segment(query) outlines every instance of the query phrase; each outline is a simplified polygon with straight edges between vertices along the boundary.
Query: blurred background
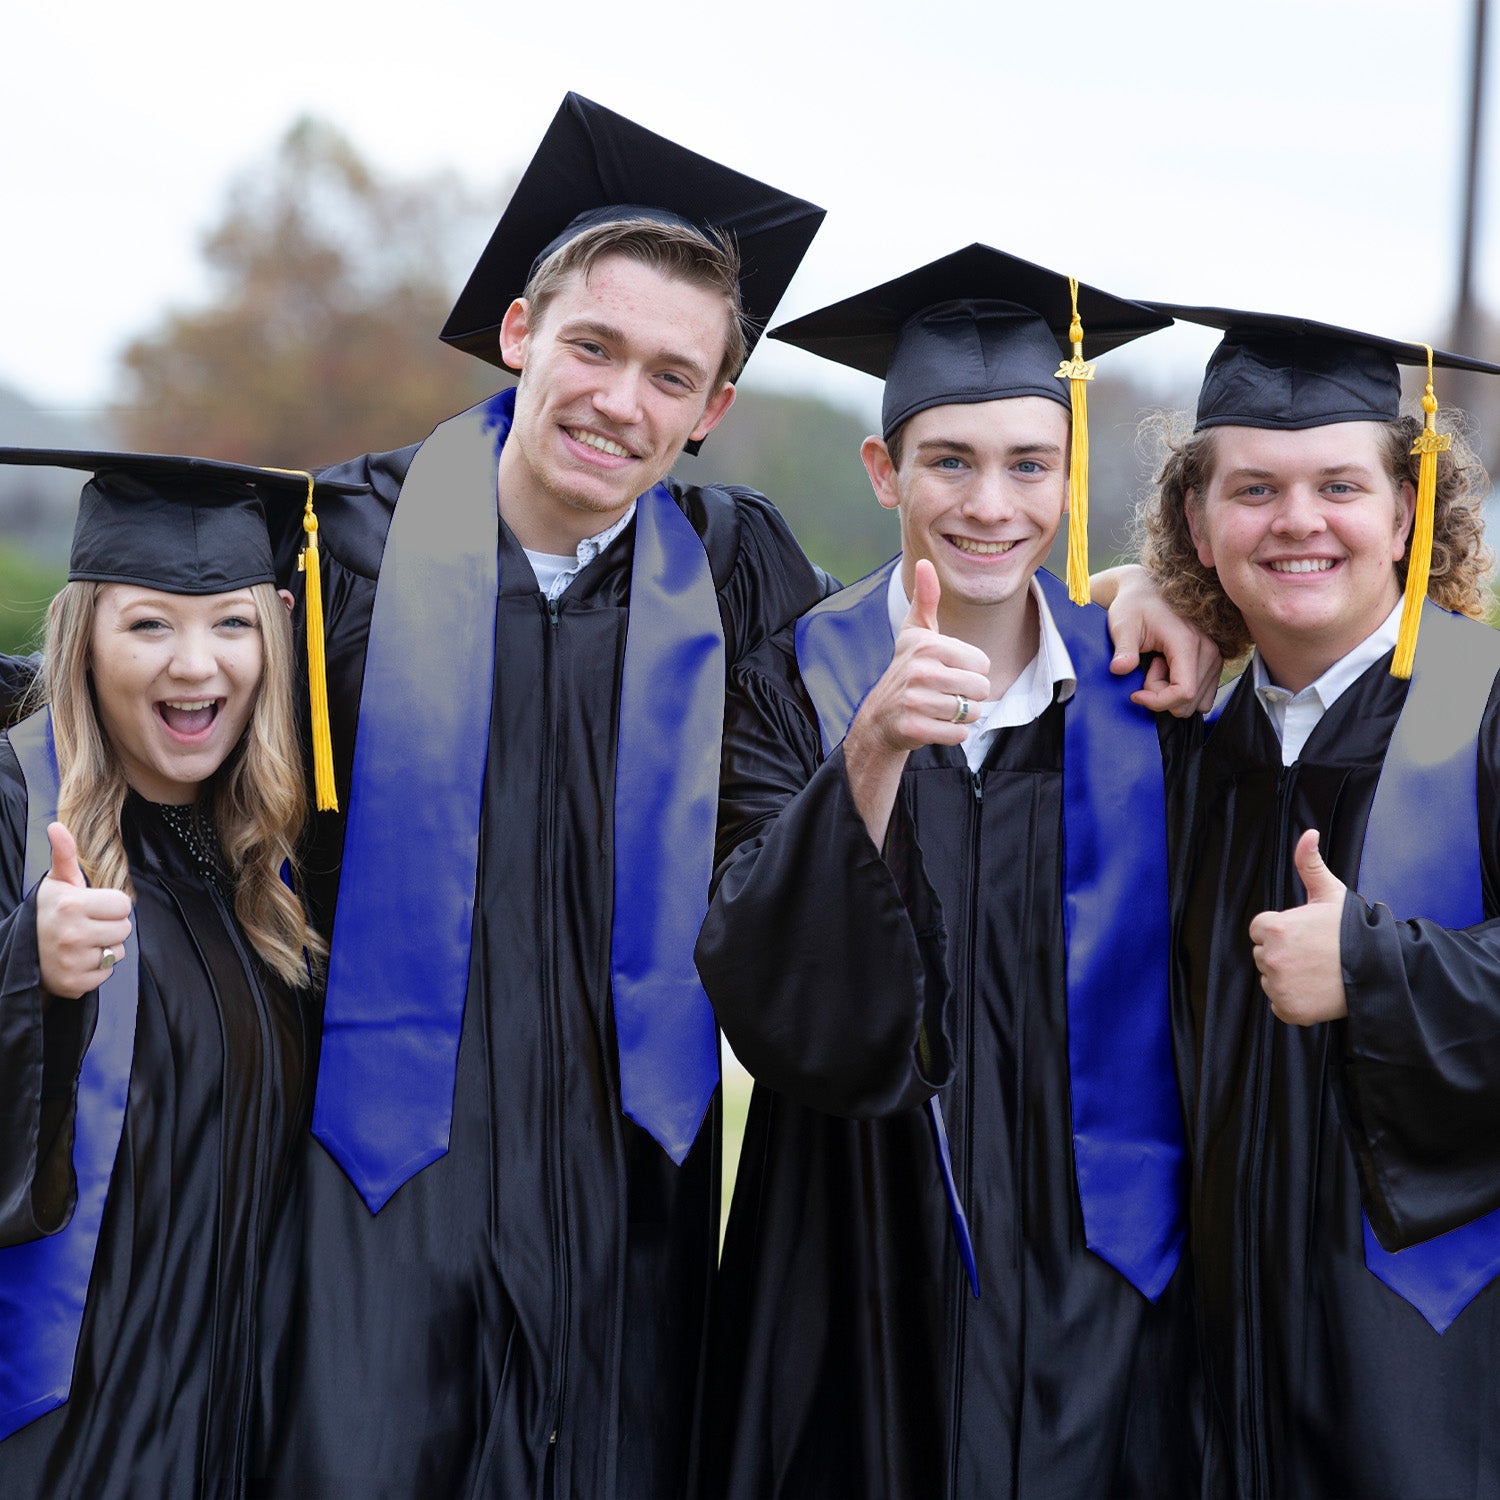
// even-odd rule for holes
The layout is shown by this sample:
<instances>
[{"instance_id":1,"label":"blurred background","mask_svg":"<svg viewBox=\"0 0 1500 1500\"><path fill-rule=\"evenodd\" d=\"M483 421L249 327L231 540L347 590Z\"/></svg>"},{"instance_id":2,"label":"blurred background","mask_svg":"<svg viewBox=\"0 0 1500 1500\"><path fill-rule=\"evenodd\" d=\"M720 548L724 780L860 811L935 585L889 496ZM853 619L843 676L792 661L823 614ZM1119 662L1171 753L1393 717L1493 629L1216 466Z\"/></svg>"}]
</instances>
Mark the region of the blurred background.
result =
<instances>
[{"instance_id":1,"label":"blurred background","mask_svg":"<svg viewBox=\"0 0 1500 1500\"><path fill-rule=\"evenodd\" d=\"M571 87L671 137L828 207L830 217L778 313L783 321L978 239L1124 294L1294 313L1499 359L1500 264L1486 225L1498 125L1475 97L1499 47L1482 0L1268 0L1245 7L1190 0L1075 0L1065 7L937 0L919 9L890 0L827 9L774 0L751 9L637 7L581 0L530 15L477 0L429 0L423 7L275 0L238 12L175 0L51 7L17 0L0 26L10 64L1 102L0 442L163 449L296 467L410 442L490 389L496 372L436 340L447 310L563 93ZM876 506L857 459L857 442L878 420L877 382L769 342L749 365L736 413L680 476L748 481L777 499L816 560L851 579L895 550L894 522ZM1095 559L1125 546L1124 520L1144 477L1132 434L1145 408L1189 404L1214 334L1178 326L1102 362L1091 392ZM0 647L25 642L65 554L78 480L53 471L0 470ZM1439 396L1471 405L1490 460L1500 431L1500 381L1444 379Z\"/></svg>"},{"instance_id":2,"label":"blurred background","mask_svg":"<svg viewBox=\"0 0 1500 1500\"><path fill-rule=\"evenodd\" d=\"M281 0L235 9L182 0L11 2L0 25L9 67L0 105L0 443L180 451L275 465L307 467L410 442L491 389L496 371L437 342L447 310L565 90L574 89L704 153L826 206L830 216L777 316L794 317L978 239L1125 295L1291 313L1500 360L1500 259L1489 227L1498 126L1482 95L1499 46L1481 0L1273 0L1220 6L1200 0L1074 0L1068 5L955 0L819 8L786 0L719 9L583 0L526 10L473 0L427 0L421 7ZM873 502L856 450L878 419L877 382L769 342L752 360L734 413L680 477L747 481L774 497L816 560L851 580L896 549L894 521ZM1093 543L1098 564L1125 547L1125 519L1147 474L1133 437L1144 410L1190 404L1214 334L1178 326L1103 361L1091 390ZM23 649L61 576L79 480L63 472L0 469L0 650ZM1443 377L1439 398L1470 406L1492 467L1500 438L1500 382Z\"/></svg>"}]
</instances>

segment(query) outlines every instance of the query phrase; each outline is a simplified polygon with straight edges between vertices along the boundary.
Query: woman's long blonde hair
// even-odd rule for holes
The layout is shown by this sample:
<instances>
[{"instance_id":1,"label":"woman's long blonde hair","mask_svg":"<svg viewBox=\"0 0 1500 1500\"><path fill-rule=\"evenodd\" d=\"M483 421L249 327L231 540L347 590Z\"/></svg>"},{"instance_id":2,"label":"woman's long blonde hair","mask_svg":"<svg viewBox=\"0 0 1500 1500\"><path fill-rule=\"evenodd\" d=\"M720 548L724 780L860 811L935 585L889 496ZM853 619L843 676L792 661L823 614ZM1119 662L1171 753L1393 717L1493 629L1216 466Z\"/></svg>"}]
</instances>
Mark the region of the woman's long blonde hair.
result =
<instances>
[{"instance_id":1,"label":"woman's long blonde hair","mask_svg":"<svg viewBox=\"0 0 1500 1500\"><path fill-rule=\"evenodd\" d=\"M263 647L262 677L251 717L242 737L206 788L239 924L268 968L294 989L308 986L326 958L326 945L311 927L299 899L280 877L284 863L296 871L296 847L307 818L307 793L292 704L293 648L289 615L273 584L252 586ZM54 599L49 610L39 693L51 705L60 783L57 817L75 834L81 866L94 884L133 892L121 831L121 816L128 789L121 763L99 722L89 678L91 645L99 583L68 582Z\"/></svg>"}]
</instances>

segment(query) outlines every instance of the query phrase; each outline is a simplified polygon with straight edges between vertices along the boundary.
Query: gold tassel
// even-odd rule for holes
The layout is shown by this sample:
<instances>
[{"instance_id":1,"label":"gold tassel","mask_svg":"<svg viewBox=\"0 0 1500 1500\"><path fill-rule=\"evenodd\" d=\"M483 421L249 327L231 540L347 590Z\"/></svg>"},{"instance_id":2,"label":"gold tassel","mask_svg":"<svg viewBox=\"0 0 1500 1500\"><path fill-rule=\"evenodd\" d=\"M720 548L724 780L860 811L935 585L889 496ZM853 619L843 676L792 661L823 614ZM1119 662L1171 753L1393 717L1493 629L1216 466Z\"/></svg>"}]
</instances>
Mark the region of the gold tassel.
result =
<instances>
[{"instance_id":1,"label":"gold tassel","mask_svg":"<svg viewBox=\"0 0 1500 1500\"><path fill-rule=\"evenodd\" d=\"M1076 278L1069 277L1072 313L1069 336L1073 349L1073 358L1061 362L1056 376L1070 381L1071 435L1069 479L1069 509L1067 567L1067 584L1071 601L1080 606L1089 602L1088 497L1089 444L1086 382L1094 378L1095 366L1085 362L1082 356L1083 330L1078 310L1078 283Z\"/></svg>"},{"instance_id":2,"label":"gold tassel","mask_svg":"<svg viewBox=\"0 0 1500 1500\"><path fill-rule=\"evenodd\" d=\"M315 804L318 811L338 811L332 755L328 701L320 559L317 537L319 530L313 502L315 483L313 476L305 471L274 469L276 473L295 474L307 480L307 491L303 523L307 541L298 560L298 569L304 574L309 688L311 712L311 734L313 751Z\"/></svg>"},{"instance_id":3,"label":"gold tassel","mask_svg":"<svg viewBox=\"0 0 1500 1500\"><path fill-rule=\"evenodd\" d=\"M1433 538L1438 454L1451 449L1452 435L1438 433L1436 429L1437 402L1433 381L1433 352L1431 346L1424 345L1427 351L1427 384L1422 400L1424 427L1410 451L1420 455L1415 515L1408 551L1408 567L1399 632L1390 674L1404 680L1411 676L1422 607L1427 594Z\"/></svg>"}]
</instances>

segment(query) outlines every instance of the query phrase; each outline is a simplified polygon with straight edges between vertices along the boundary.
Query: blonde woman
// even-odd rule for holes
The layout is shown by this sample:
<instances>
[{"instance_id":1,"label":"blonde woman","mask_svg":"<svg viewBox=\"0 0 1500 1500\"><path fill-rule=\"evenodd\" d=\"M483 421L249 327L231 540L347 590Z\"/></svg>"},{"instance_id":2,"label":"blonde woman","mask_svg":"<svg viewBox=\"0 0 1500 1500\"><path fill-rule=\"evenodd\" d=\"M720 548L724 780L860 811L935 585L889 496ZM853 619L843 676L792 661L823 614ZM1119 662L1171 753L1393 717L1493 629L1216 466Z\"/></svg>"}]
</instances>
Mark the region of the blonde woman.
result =
<instances>
[{"instance_id":1,"label":"blonde woman","mask_svg":"<svg viewBox=\"0 0 1500 1500\"><path fill-rule=\"evenodd\" d=\"M262 500L305 493L305 482L197 460L5 453L7 461L64 463L96 472L82 494L68 582L50 608L38 710L0 739L0 1247L0 1492L7 1496L236 1496L259 1423L258 1387L272 1377L285 1291L276 1276L312 1093L316 981L324 951L288 881L308 804L292 706L293 646L287 597L276 592Z\"/></svg>"}]
</instances>

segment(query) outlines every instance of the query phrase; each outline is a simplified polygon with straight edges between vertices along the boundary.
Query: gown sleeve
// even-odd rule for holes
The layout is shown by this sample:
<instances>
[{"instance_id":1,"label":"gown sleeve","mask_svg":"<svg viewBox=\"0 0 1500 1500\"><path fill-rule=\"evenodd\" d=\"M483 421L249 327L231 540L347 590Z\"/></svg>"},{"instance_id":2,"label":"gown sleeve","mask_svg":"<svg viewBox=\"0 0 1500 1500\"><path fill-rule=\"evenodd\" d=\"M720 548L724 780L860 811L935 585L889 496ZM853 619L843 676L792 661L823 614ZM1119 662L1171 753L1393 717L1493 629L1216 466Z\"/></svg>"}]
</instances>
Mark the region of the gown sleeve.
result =
<instances>
[{"instance_id":1,"label":"gown sleeve","mask_svg":"<svg viewBox=\"0 0 1500 1500\"><path fill-rule=\"evenodd\" d=\"M76 1194L72 1162L73 1126L78 1074L97 1001L92 995L81 1000L52 999L41 988L36 927L36 892L21 892L26 807L24 787L7 741L0 740L0 945L0 1247L17 1244L59 1231L70 1219Z\"/></svg>"},{"instance_id":2,"label":"gown sleeve","mask_svg":"<svg viewBox=\"0 0 1500 1500\"><path fill-rule=\"evenodd\" d=\"M796 675L789 634L784 632L734 675L726 709L717 888L696 950L700 974L733 1051L758 1080L773 1090L827 1113L864 1119L916 1107L950 1078L953 1058L943 1022L948 991L942 911L923 870L905 804L899 797L884 851L874 848L850 793L841 748L823 762L816 723Z\"/></svg>"},{"instance_id":3,"label":"gown sleeve","mask_svg":"<svg viewBox=\"0 0 1500 1500\"><path fill-rule=\"evenodd\" d=\"M1346 899L1341 935L1348 1013L1342 1074L1346 1121L1358 1167L1366 1212L1381 1247L1393 1251L1433 1237L1500 1208L1500 922L1492 915L1500 911L1500 717L1493 692L1479 734L1479 815L1485 910L1492 918L1465 930L1450 930L1426 919L1404 920L1383 905L1371 906L1352 891Z\"/></svg>"}]
</instances>

